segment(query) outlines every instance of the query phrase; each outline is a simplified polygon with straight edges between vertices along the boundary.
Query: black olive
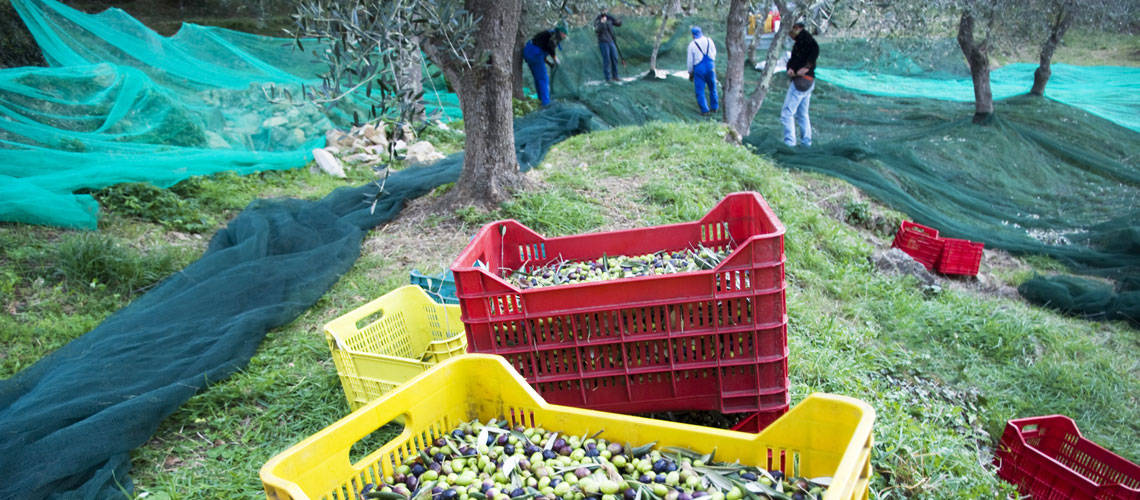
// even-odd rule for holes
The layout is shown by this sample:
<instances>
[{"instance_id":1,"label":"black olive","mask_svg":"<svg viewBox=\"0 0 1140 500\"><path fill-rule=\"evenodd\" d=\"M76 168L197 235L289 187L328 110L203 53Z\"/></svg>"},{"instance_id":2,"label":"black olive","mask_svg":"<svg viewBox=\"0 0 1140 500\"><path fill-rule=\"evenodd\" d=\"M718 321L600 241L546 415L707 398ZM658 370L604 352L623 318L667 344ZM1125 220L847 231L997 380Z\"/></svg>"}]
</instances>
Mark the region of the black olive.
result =
<instances>
[{"instance_id":1,"label":"black olive","mask_svg":"<svg viewBox=\"0 0 1140 500\"><path fill-rule=\"evenodd\" d=\"M441 493L441 498L444 500L451 500L456 498L459 496L457 490L449 488L445 490Z\"/></svg>"},{"instance_id":2,"label":"black olive","mask_svg":"<svg viewBox=\"0 0 1140 500\"><path fill-rule=\"evenodd\" d=\"M659 459L653 463L653 468L654 472L661 473L668 472L668 462L664 459Z\"/></svg>"},{"instance_id":3,"label":"black olive","mask_svg":"<svg viewBox=\"0 0 1140 500\"><path fill-rule=\"evenodd\" d=\"M510 444L506 444L504 447L504 453L507 455L512 455L515 453L515 449L514 445Z\"/></svg>"},{"instance_id":4,"label":"black olive","mask_svg":"<svg viewBox=\"0 0 1140 500\"><path fill-rule=\"evenodd\" d=\"M740 474L742 478L749 481L754 481L758 479L757 475L751 472L744 472Z\"/></svg>"},{"instance_id":5,"label":"black olive","mask_svg":"<svg viewBox=\"0 0 1140 500\"><path fill-rule=\"evenodd\" d=\"M497 440L497 444L500 445L504 445L508 444L509 440L509 436L506 434L500 434Z\"/></svg>"},{"instance_id":6,"label":"black olive","mask_svg":"<svg viewBox=\"0 0 1140 500\"><path fill-rule=\"evenodd\" d=\"M411 473L417 477L424 473L427 469L420 463L415 463L411 468Z\"/></svg>"},{"instance_id":7,"label":"black olive","mask_svg":"<svg viewBox=\"0 0 1140 500\"><path fill-rule=\"evenodd\" d=\"M587 449L585 452L585 456L588 457L596 457L600 455L600 452L596 449L598 448L590 448L592 449Z\"/></svg>"},{"instance_id":8,"label":"black olive","mask_svg":"<svg viewBox=\"0 0 1140 500\"><path fill-rule=\"evenodd\" d=\"M542 453L544 459L548 460L556 458L559 455L552 450L544 450Z\"/></svg>"},{"instance_id":9,"label":"black olive","mask_svg":"<svg viewBox=\"0 0 1140 500\"><path fill-rule=\"evenodd\" d=\"M665 483L666 481L666 474L661 473L657 475L655 481L659 483Z\"/></svg>"},{"instance_id":10,"label":"black olive","mask_svg":"<svg viewBox=\"0 0 1140 500\"><path fill-rule=\"evenodd\" d=\"M623 496L625 500L634 500L637 496L637 491L632 488L628 488L623 492Z\"/></svg>"}]
</instances>

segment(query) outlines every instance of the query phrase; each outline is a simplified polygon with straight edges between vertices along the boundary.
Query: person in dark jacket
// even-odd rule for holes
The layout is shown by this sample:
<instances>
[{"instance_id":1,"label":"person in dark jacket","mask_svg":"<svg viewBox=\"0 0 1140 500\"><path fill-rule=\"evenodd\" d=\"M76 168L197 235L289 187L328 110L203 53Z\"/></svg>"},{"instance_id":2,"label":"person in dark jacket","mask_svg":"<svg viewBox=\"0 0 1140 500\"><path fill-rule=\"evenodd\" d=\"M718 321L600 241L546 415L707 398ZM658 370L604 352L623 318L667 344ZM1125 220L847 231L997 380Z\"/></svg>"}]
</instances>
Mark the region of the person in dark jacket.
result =
<instances>
[{"instance_id":1,"label":"person in dark jacket","mask_svg":"<svg viewBox=\"0 0 1140 500\"><path fill-rule=\"evenodd\" d=\"M595 18L594 23L595 31L603 64L603 70L605 81L619 81L617 65L620 58L616 44L613 31L613 27L619 27L623 24L619 19L609 14L607 10L603 8L600 14Z\"/></svg>"},{"instance_id":2,"label":"person in dark jacket","mask_svg":"<svg viewBox=\"0 0 1140 500\"><path fill-rule=\"evenodd\" d=\"M550 83L547 71L547 56L552 58L552 67L561 64L556 52L560 46L560 42L568 37L565 29L559 26L553 29L540 32L527 42L523 50L523 57L530 69L534 80L536 89L542 106L547 106L551 103L550 94Z\"/></svg>"},{"instance_id":3,"label":"person in dark jacket","mask_svg":"<svg viewBox=\"0 0 1140 500\"><path fill-rule=\"evenodd\" d=\"M810 147L812 143L812 132L809 115L809 107L811 95L814 88L814 71L819 53L818 44L805 28L804 22L796 22L792 28L789 35L795 40L791 55L786 65L788 75L791 81L781 112L780 120L783 126L785 144L794 147L796 143L796 125L800 128L801 144L806 147Z\"/></svg>"}]
</instances>

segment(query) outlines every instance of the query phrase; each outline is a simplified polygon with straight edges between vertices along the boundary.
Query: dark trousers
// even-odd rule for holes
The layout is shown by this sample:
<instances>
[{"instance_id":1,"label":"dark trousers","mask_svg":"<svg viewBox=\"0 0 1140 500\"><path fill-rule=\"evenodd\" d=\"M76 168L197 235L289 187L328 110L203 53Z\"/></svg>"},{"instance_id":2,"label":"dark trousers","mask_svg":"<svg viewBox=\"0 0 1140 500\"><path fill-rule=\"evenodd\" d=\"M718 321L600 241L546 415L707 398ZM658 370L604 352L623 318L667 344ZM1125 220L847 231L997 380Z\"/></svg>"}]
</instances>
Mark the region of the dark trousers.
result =
<instances>
[{"instance_id":1,"label":"dark trousers","mask_svg":"<svg viewBox=\"0 0 1140 500\"><path fill-rule=\"evenodd\" d=\"M619 56L617 52L616 42L610 41L608 42L599 42L599 48L602 58L604 77L607 81L611 79L618 79L618 66Z\"/></svg>"}]
</instances>

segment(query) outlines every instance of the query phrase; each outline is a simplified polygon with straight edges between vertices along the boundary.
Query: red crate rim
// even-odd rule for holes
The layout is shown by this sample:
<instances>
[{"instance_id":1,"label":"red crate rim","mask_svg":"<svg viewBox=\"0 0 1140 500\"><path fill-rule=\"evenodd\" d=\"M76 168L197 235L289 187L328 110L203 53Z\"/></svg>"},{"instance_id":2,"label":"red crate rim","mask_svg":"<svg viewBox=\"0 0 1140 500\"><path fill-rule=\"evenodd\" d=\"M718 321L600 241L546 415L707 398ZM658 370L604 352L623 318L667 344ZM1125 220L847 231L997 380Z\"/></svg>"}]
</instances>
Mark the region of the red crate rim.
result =
<instances>
[{"instance_id":1,"label":"red crate rim","mask_svg":"<svg viewBox=\"0 0 1140 500\"><path fill-rule=\"evenodd\" d=\"M660 280L679 275L690 276L711 275L735 269L726 266L730 262L754 240L765 239L785 235L786 228L760 194L756 192L740 192L729 194L697 221L670 224L631 229L640 230L680 227L703 224L714 213L724 205L732 203L741 203L753 198L760 208L769 218L774 227L773 231L754 235L736 243L736 247L718 266L712 269L662 275L641 276L600 281L546 286L541 289L556 288L560 289L589 288L601 286L616 282L632 282L644 280ZM450 266L451 272L479 271L515 293L521 294L535 289L519 289L501 277L500 273L494 272L471 257L476 243L484 239L493 231L521 230L535 239L547 242L578 237L587 234L601 235L626 231L620 230L551 237L545 237L515 219L504 219L485 224L471 239ZM779 262L771 264L772 267L783 265L784 255ZM679 251L680 249L662 249L662 251Z\"/></svg>"},{"instance_id":2,"label":"red crate rim","mask_svg":"<svg viewBox=\"0 0 1140 500\"><path fill-rule=\"evenodd\" d=\"M1063 429L1070 432L1079 442L1094 449L1119 465L1131 470L1122 472L1140 481L1140 466L1106 449L1083 436L1073 419L1065 415L1055 414L1050 415L1007 420L1006 430L995 453L995 461L1000 473L1006 470L999 461L1010 460L1016 463L1021 462L1013 459L1026 453L1038 458L1042 458L1057 469L1088 483L1092 483L1101 488L1122 488L1126 491L1140 494L1140 488L1136 488L1117 482L1098 483L1093 479L1077 471L1039 448L1028 443L1025 436L1027 427L1034 425L1040 428L1056 422L1055 431ZM1011 483L1019 484L1020 477L1005 478ZM1012 454L1016 446L1020 453Z\"/></svg>"}]
</instances>

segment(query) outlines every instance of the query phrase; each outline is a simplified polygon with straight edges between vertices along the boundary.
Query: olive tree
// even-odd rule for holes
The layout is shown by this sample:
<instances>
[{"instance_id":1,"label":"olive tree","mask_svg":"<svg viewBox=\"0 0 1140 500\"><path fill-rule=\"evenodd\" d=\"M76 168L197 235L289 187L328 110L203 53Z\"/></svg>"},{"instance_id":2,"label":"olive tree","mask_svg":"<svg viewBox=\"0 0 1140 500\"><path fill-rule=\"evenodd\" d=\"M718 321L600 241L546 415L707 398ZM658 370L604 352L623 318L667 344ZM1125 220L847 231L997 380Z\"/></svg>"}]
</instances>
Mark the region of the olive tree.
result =
<instances>
[{"instance_id":1,"label":"olive tree","mask_svg":"<svg viewBox=\"0 0 1140 500\"><path fill-rule=\"evenodd\" d=\"M939 37L953 32L971 73L975 97L975 121L983 121L995 111L990 84L991 57L998 54L1015 54L1029 47L1039 47L1039 64L1030 94L1042 95L1051 72L1050 66L1054 51L1060 45L1067 30L1077 22L1096 28L1119 27L1135 18L1138 7L1134 1L1124 0L895 0L891 2L872 0L849 0L847 8L860 18L863 33L873 37L893 36L902 33L919 37Z\"/></svg>"},{"instance_id":2,"label":"olive tree","mask_svg":"<svg viewBox=\"0 0 1140 500\"><path fill-rule=\"evenodd\" d=\"M793 7L787 0L773 0L774 5L779 9L782 21L768 48L763 69L759 80L749 92L745 87L744 72L747 61L751 58L751 47L744 41L751 4L748 0L731 0L726 21L726 54L728 60L725 71L724 98L724 121L731 129L726 141L738 143L748 134L752 123L770 90L776 62L783 48L792 24L798 19L813 26L825 26L827 21L819 16L830 16L830 2L822 0L798 3Z\"/></svg>"},{"instance_id":3,"label":"olive tree","mask_svg":"<svg viewBox=\"0 0 1140 500\"><path fill-rule=\"evenodd\" d=\"M1017 34L1028 40L1039 40L1041 44L1038 58L1039 64L1034 75L1034 81L1029 93L1036 96L1043 96L1045 88L1052 73L1051 64L1055 50L1061 45L1068 30L1074 26L1086 27L1097 31L1125 31L1128 23L1140 16L1140 3L1128 0L1038 0L1033 2L1034 8L1027 11L1025 15L1014 18L1010 23Z\"/></svg>"},{"instance_id":4,"label":"olive tree","mask_svg":"<svg viewBox=\"0 0 1140 500\"><path fill-rule=\"evenodd\" d=\"M659 25L655 35L653 47L649 61L649 75L656 77L657 71L657 59L662 41L670 19L681 12L681 0L662 0L657 16Z\"/></svg>"},{"instance_id":5,"label":"olive tree","mask_svg":"<svg viewBox=\"0 0 1140 500\"><path fill-rule=\"evenodd\" d=\"M309 97L320 102L332 102L363 92L371 95L374 85L382 93L406 97L400 101L418 100L418 91L403 84L397 74L402 66L408 74L418 76L419 68L409 69L402 57L417 46L441 70L458 97L466 126L464 165L457 183L440 202L445 207L467 204L495 205L508 197L511 189L524 182L515 154L511 98L512 50L518 29L521 0L303 0L295 17L298 29L293 33L300 47L303 39L311 36L328 42L313 53L329 64L329 71L322 75L322 86L305 91ZM404 118L410 119L416 110L401 109Z\"/></svg>"}]
</instances>

